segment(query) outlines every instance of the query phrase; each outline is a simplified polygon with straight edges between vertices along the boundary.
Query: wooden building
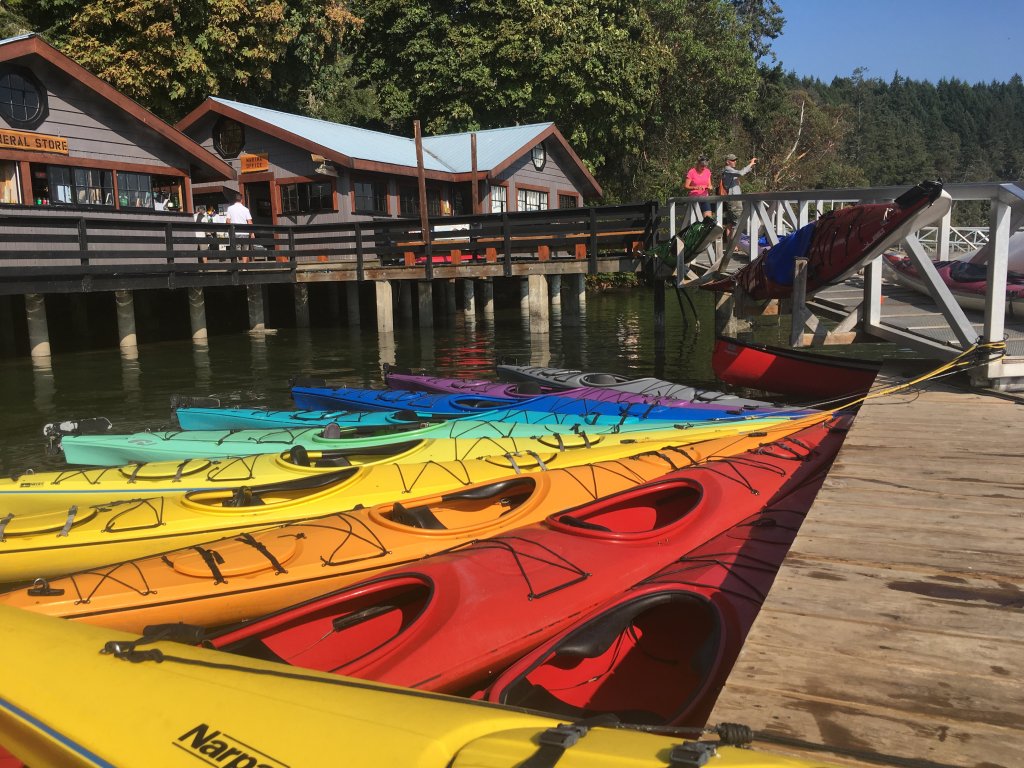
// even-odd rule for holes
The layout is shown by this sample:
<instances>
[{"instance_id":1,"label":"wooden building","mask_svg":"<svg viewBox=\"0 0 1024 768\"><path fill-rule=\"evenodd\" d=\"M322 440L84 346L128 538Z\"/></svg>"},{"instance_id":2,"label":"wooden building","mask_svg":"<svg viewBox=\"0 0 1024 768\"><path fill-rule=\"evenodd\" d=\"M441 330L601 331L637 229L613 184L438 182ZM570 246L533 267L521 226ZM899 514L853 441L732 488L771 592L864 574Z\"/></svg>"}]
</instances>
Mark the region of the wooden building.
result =
<instances>
[{"instance_id":1,"label":"wooden building","mask_svg":"<svg viewBox=\"0 0 1024 768\"><path fill-rule=\"evenodd\" d=\"M231 165L238 175L238 190L242 192L257 224L328 223L419 215L416 147L412 139L211 97L177 124L180 130ZM552 122L476 132L477 203L479 212L521 211L576 207L603 194L600 186ZM474 213L472 196L473 162L470 132L423 138L428 215ZM194 187L195 204L222 203L235 187L203 183Z\"/></svg>"},{"instance_id":2,"label":"wooden building","mask_svg":"<svg viewBox=\"0 0 1024 768\"><path fill-rule=\"evenodd\" d=\"M229 165L144 108L92 74L32 33L0 41L0 204L6 212L50 214L55 211L96 214L102 217L125 212L137 217L168 211L186 213L191 210L191 183L231 180L236 173Z\"/></svg>"}]
</instances>

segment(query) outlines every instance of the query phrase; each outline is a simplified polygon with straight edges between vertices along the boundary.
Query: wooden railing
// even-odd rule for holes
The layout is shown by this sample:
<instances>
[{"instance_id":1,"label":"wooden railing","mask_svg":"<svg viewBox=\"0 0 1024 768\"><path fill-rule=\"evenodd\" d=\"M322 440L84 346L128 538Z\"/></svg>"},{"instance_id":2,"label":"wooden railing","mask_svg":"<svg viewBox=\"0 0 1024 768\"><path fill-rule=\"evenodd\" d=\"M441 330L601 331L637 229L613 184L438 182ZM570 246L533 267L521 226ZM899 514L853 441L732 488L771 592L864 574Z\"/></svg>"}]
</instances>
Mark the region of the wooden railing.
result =
<instances>
[{"instance_id":1,"label":"wooden railing","mask_svg":"<svg viewBox=\"0 0 1024 768\"><path fill-rule=\"evenodd\" d=\"M424 238L418 220L398 219L309 225L255 226L199 223L187 218L141 220L80 215L0 215L0 282L71 280L93 277L262 272L292 272L302 264L349 265L362 280L368 265L420 270L426 278L432 277L435 262L462 264L503 262L505 275L512 275L512 260L546 261L556 258L588 259L588 271L596 272L600 255L631 253L649 245L657 228L657 203L532 212L431 218L429 237Z\"/></svg>"}]
</instances>

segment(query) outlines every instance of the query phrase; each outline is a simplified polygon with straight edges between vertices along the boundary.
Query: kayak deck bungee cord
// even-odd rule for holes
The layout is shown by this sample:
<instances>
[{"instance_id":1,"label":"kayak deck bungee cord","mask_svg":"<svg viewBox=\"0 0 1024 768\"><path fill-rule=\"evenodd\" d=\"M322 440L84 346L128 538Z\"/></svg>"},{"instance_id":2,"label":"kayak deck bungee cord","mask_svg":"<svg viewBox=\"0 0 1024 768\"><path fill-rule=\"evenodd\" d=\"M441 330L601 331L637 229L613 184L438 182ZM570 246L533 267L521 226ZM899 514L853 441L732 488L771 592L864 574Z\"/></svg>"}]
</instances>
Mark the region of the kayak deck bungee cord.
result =
<instances>
[{"instance_id":1,"label":"kayak deck bungee cord","mask_svg":"<svg viewBox=\"0 0 1024 768\"><path fill-rule=\"evenodd\" d=\"M298 480L259 486L242 485L205 491L141 494L126 499L121 493L91 497L86 504L7 514L0 522L0 583L47 576L189 545L221 536L348 509L358 504L369 505L424 494L451 491L466 485L494 480L524 472L547 471L707 440L711 435L725 436L721 445L741 444L746 433L756 439L793 432L823 415L769 425L747 422L728 429L716 428L658 432L652 441L639 443L627 439L590 448L558 449L559 436L552 436L552 449L546 454L496 455L463 461L410 463L341 468L324 475L314 475Z\"/></svg>"},{"instance_id":2,"label":"kayak deck bungee cord","mask_svg":"<svg viewBox=\"0 0 1024 768\"><path fill-rule=\"evenodd\" d=\"M0 581L25 580L77 570L68 563L83 562L82 572L0 595L3 603L124 628L138 628L146 624L182 621L210 626L250 618L345 585L365 575L476 539L542 520L546 515L656 478L668 472L708 460L728 457L782 438L827 417L815 417L754 433L682 446L665 446L631 455L620 449L621 458L560 469L557 461L523 475L487 460L461 463L387 466L368 469L364 482L326 479L325 488L299 492L285 485L196 493L174 498L157 497L137 502L117 541L105 529L118 506L103 510L63 540L47 535L23 542L21 556L9 551L0 560L5 569ZM276 522L298 521L295 525L273 528ZM39 547L62 542L48 552ZM9 537L0 549L16 543ZM154 516L159 508L163 525Z\"/></svg>"}]
</instances>

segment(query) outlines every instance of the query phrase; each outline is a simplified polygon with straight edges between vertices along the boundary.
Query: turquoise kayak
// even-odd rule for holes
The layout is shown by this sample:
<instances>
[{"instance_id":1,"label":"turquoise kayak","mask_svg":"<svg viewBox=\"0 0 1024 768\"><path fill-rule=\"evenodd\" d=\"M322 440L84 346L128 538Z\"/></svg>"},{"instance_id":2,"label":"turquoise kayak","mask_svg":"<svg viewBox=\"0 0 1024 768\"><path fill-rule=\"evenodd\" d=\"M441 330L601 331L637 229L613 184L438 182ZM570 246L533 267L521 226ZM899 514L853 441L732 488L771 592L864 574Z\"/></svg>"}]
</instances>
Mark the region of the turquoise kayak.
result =
<instances>
[{"instance_id":1,"label":"turquoise kayak","mask_svg":"<svg viewBox=\"0 0 1024 768\"><path fill-rule=\"evenodd\" d=\"M100 466L118 466L139 462L152 462L199 458L224 458L283 452L297 445L316 451L352 450L428 438L455 439L470 441L520 437L550 437L552 447L560 447L562 435L571 435L575 443L583 435L618 434L626 432L678 431L685 442L693 442L692 433L704 429L729 429L731 425L747 431L790 419L782 418L737 417L732 421L698 422L640 421L619 425L581 425L577 423L539 424L467 421L452 421L426 425L419 423L392 426L347 428L332 424L326 427L249 430L158 431L127 434L67 435L59 441L68 464Z\"/></svg>"}]
</instances>

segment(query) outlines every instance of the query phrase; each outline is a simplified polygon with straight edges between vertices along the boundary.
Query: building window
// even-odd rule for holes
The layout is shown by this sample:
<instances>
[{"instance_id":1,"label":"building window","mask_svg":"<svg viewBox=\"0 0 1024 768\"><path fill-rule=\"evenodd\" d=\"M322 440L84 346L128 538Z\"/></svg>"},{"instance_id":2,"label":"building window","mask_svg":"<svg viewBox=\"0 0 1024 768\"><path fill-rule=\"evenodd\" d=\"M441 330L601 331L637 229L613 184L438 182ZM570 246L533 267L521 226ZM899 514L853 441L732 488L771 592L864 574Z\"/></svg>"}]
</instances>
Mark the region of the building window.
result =
<instances>
[{"instance_id":1,"label":"building window","mask_svg":"<svg viewBox=\"0 0 1024 768\"><path fill-rule=\"evenodd\" d=\"M406 186L400 188L399 193L400 211L400 215L405 216L419 216L419 202L418 189L414 187Z\"/></svg>"},{"instance_id":2,"label":"building window","mask_svg":"<svg viewBox=\"0 0 1024 768\"><path fill-rule=\"evenodd\" d=\"M492 186L490 191L491 209L491 213L502 213L507 211L507 188L502 186Z\"/></svg>"},{"instance_id":3,"label":"building window","mask_svg":"<svg viewBox=\"0 0 1024 768\"><path fill-rule=\"evenodd\" d=\"M559 208L562 209L579 207L579 201L577 195L559 194L558 197Z\"/></svg>"},{"instance_id":4,"label":"building window","mask_svg":"<svg viewBox=\"0 0 1024 768\"><path fill-rule=\"evenodd\" d=\"M214 125L213 132L213 141L215 150L224 158L234 158L239 155L245 143L245 135L244 126L237 121L221 116Z\"/></svg>"},{"instance_id":5,"label":"building window","mask_svg":"<svg viewBox=\"0 0 1024 768\"><path fill-rule=\"evenodd\" d=\"M47 107L46 92L39 80L29 71L19 67L0 67L0 114L11 127L33 129L43 122L47 115Z\"/></svg>"},{"instance_id":6,"label":"building window","mask_svg":"<svg viewBox=\"0 0 1024 768\"><path fill-rule=\"evenodd\" d=\"M469 208L466 203L466 196L460 188L452 192L452 207L454 215L464 215L470 212Z\"/></svg>"},{"instance_id":7,"label":"building window","mask_svg":"<svg viewBox=\"0 0 1024 768\"><path fill-rule=\"evenodd\" d=\"M120 208L153 208L152 177L148 174L117 171L118 200Z\"/></svg>"},{"instance_id":8,"label":"building window","mask_svg":"<svg viewBox=\"0 0 1024 768\"><path fill-rule=\"evenodd\" d=\"M386 186L383 182L367 180L357 180L353 182L355 202L354 211L362 213L387 214L387 195Z\"/></svg>"},{"instance_id":9,"label":"building window","mask_svg":"<svg viewBox=\"0 0 1024 768\"><path fill-rule=\"evenodd\" d=\"M312 182L281 185L282 213L287 214L300 214L334 210L333 191L331 183L327 182Z\"/></svg>"},{"instance_id":10,"label":"building window","mask_svg":"<svg viewBox=\"0 0 1024 768\"><path fill-rule=\"evenodd\" d=\"M182 194L182 181L181 177L156 176L152 178L152 187L155 210L180 211L184 210Z\"/></svg>"},{"instance_id":11,"label":"building window","mask_svg":"<svg viewBox=\"0 0 1024 768\"><path fill-rule=\"evenodd\" d=\"M547 157L546 148L542 142L532 148L531 155L532 164L537 171L542 171L546 164Z\"/></svg>"},{"instance_id":12,"label":"building window","mask_svg":"<svg viewBox=\"0 0 1024 768\"><path fill-rule=\"evenodd\" d=\"M114 206L113 191L113 175L112 171L97 169L74 168L75 201L78 205L89 206Z\"/></svg>"},{"instance_id":13,"label":"building window","mask_svg":"<svg viewBox=\"0 0 1024 768\"><path fill-rule=\"evenodd\" d=\"M18 204L22 203L21 196L20 181L18 163L13 161L0 161L0 204Z\"/></svg>"},{"instance_id":14,"label":"building window","mask_svg":"<svg viewBox=\"0 0 1024 768\"><path fill-rule=\"evenodd\" d=\"M441 196L440 191L436 189L431 189L427 188L427 205L428 215L433 216L438 216L442 215Z\"/></svg>"},{"instance_id":15,"label":"building window","mask_svg":"<svg viewBox=\"0 0 1024 768\"><path fill-rule=\"evenodd\" d=\"M518 189L517 193L518 211L539 211L548 209L548 193L544 192L526 189Z\"/></svg>"}]
</instances>

